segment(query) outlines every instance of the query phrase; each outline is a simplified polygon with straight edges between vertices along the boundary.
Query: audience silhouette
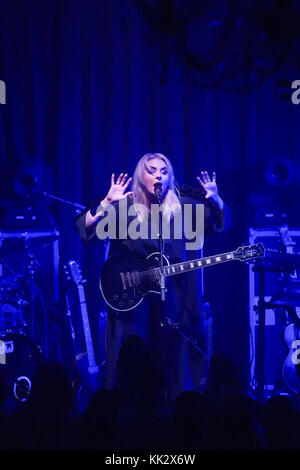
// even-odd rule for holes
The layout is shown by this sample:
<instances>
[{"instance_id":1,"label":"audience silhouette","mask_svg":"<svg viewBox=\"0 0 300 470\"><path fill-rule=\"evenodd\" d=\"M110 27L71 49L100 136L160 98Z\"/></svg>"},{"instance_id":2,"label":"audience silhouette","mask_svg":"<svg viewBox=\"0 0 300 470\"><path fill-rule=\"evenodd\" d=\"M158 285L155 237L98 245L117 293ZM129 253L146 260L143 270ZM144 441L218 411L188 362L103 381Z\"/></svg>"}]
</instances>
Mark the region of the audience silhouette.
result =
<instances>
[{"instance_id":1,"label":"audience silhouette","mask_svg":"<svg viewBox=\"0 0 300 470\"><path fill-rule=\"evenodd\" d=\"M119 353L116 389L98 390L91 396L85 411L76 410L76 402L72 388L72 378L61 364L53 362L45 362L39 368L33 379L31 393L26 403L16 403L15 411L7 410L5 406L8 396L4 367L0 367L0 449L98 449L111 450L141 449L178 450L217 449L300 449L300 409L298 396L273 396L262 404L253 398L242 388L236 367L228 357L220 355L213 357L210 362L210 369L206 390L202 393L192 390L184 391L171 402L168 398L169 374L142 338L133 334L123 341Z\"/></svg>"}]
</instances>

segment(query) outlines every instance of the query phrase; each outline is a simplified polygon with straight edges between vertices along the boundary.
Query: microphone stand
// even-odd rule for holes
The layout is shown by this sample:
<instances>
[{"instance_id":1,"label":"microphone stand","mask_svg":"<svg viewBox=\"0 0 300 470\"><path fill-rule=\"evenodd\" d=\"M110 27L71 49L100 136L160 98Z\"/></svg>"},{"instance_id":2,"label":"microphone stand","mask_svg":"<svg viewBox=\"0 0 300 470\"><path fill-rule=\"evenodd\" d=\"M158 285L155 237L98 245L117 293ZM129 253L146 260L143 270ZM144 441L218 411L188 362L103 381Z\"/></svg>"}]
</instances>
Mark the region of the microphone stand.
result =
<instances>
[{"instance_id":1,"label":"microphone stand","mask_svg":"<svg viewBox=\"0 0 300 470\"><path fill-rule=\"evenodd\" d=\"M157 198L159 205L159 234L158 232L159 238L159 248L160 258L159 262L160 272L160 278L159 282L161 290L161 301L165 303L165 290L166 292L165 281L164 269L163 260L163 248L162 227L162 214L160 208L161 210L161 183L156 183L155 186L155 194Z\"/></svg>"},{"instance_id":2,"label":"microphone stand","mask_svg":"<svg viewBox=\"0 0 300 470\"><path fill-rule=\"evenodd\" d=\"M48 337L47 316L47 312L45 308L43 308L44 312L44 338L42 339L40 332L40 327L38 323L35 303L35 299L37 291L34 281L35 272L39 264L35 257L30 250L30 240L27 234L25 236L25 253L26 253L24 269L25 271L25 276L24 276L28 291L29 303L28 301L31 311L31 326L30 328L32 337L36 343L41 344L42 340L44 347L44 351L46 360L48 360Z\"/></svg>"},{"instance_id":3,"label":"microphone stand","mask_svg":"<svg viewBox=\"0 0 300 470\"><path fill-rule=\"evenodd\" d=\"M162 214L160 210L159 211L159 244L160 260L159 264L160 266L160 278L161 298L162 302L165 302L165 290L166 292L165 283L165 277L163 269L164 268L163 263L163 249L162 226ZM188 337L183 331L180 327L180 323L176 323L172 321L168 316L161 323L161 327L168 327L177 330L179 334L199 352L205 359L209 361L210 359L198 345L198 342ZM161 183L155 183L154 187L154 191L159 204L159 208L161 208L161 191L162 187Z\"/></svg>"},{"instance_id":4,"label":"microphone stand","mask_svg":"<svg viewBox=\"0 0 300 470\"><path fill-rule=\"evenodd\" d=\"M45 197L47 197L56 200L65 204L69 205L75 209L76 215L77 215L81 212L86 209L86 207L80 204L70 201L66 200L50 194L46 192L41 192L40 194Z\"/></svg>"}]
</instances>

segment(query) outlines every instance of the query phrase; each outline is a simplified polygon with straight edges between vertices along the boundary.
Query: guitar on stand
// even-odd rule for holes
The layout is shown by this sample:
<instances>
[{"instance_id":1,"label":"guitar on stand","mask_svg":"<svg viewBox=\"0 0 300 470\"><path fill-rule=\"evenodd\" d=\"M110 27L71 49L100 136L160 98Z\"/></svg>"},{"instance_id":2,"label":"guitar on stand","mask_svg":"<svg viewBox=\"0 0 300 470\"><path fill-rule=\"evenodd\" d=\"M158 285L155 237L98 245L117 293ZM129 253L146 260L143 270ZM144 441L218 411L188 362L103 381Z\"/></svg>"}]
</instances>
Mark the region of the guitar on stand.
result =
<instances>
[{"instance_id":1,"label":"guitar on stand","mask_svg":"<svg viewBox=\"0 0 300 470\"><path fill-rule=\"evenodd\" d=\"M296 269L293 273L289 274L286 273L282 274L283 288L282 292L274 296L272 301L279 305L282 305L292 319L292 323L287 326L284 333L284 339L289 349L289 353L284 362L282 369L282 376L285 383L289 389L295 393L300 391L300 314L300 282L297 278L297 272ZM295 242L292 241L289 231L288 226L284 226L279 229L282 243L284 246L287 255L294 255L294 248Z\"/></svg>"},{"instance_id":2,"label":"guitar on stand","mask_svg":"<svg viewBox=\"0 0 300 470\"><path fill-rule=\"evenodd\" d=\"M85 295L84 284L86 281L83 277L78 263L74 260L68 260L66 265L71 277L77 288L80 307L84 334L86 347L86 353L76 354L76 362L81 378L81 384L76 395L76 400L77 408L80 412L84 410L91 396L100 386L100 378L98 366L96 362L87 308Z\"/></svg>"}]
</instances>

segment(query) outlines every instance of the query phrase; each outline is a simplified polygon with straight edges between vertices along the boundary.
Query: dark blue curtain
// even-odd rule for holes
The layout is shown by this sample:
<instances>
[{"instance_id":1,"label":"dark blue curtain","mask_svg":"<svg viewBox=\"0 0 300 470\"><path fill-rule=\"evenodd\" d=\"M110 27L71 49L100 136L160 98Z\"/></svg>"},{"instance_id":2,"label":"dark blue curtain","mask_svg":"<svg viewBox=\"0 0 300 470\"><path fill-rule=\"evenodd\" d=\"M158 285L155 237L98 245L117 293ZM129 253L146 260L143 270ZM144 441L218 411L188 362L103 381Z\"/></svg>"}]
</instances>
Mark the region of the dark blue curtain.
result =
<instances>
[{"instance_id":1,"label":"dark blue curtain","mask_svg":"<svg viewBox=\"0 0 300 470\"><path fill-rule=\"evenodd\" d=\"M257 88L244 93L226 92L221 89L202 89L190 80L171 46L161 45L161 36L150 30L137 2L130 0L12 0L1 2L0 31L0 79L6 82L6 105L0 105L1 194L3 207L7 210L7 202L13 195L14 175L21 164L29 160L42 167L42 190L84 205L106 193L112 172L128 171L131 175L137 161L146 152L163 152L173 163L178 184L193 181L202 169L215 170L220 194L231 208L232 224L230 231L205 241L206 253L230 251L247 242L247 230L253 223L250 203L275 191L265 183L265 165L276 157L287 157L294 163L295 175L293 188L277 190L274 205L286 198L286 207L292 207L295 188L299 187L299 147L300 109L289 100L280 100L274 90L279 76L273 76ZM248 372L248 324L248 267L240 263L231 263L205 271L205 293L212 306L214 317L214 351L223 351L234 357L246 376ZM82 260L84 272L92 287L89 292L92 313L96 314L103 306L97 286L98 273L103 259L103 249L100 243L82 247L74 230L74 211L58 202L52 208L60 234L60 253L66 258L75 256Z\"/></svg>"}]
</instances>

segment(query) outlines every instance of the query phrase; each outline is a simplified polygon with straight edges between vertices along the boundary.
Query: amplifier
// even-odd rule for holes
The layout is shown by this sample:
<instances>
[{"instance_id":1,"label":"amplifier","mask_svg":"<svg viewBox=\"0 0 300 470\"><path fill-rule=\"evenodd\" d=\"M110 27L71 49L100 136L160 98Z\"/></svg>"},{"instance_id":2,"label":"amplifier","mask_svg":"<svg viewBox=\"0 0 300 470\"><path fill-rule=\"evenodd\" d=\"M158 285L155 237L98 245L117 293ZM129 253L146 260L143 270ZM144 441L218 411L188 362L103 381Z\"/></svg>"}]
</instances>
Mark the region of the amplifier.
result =
<instances>
[{"instance_id":1,"label":"amplifier","mask_svg":"<svg viewBox=\"0 0 300 470\"><path fill-rule=\"evenodd\" d=\"M264 330L264 383L265 397L268 397L278 389L285 388L282 376L282 367L289 350L284 340L284 333L286 328L292 321L283 307L266 310ZM258 306L259 292L259 273L253 270L250 263L249 268L249 336L250 382L250 391L254 393L257 389L257 363L258 313L254 308ZM253 244L262 242L266 249L280 251L282 247L280 232L281 227L273 228L248 228L249 244ZM282 273L278 272L265 271L265 301L268 302L276 293L280 292L282 285ZM294 244L293 249L295 253L300 253L300 228L291 228L288 232L291 239ZM296 276L300 279L300 270L296 270L292 275L286 273L285 276L290 277L291 275ZM296 311L299 317L300 311L300 301L299 306L295 307Z\"/></svg>"}]
</instances>

